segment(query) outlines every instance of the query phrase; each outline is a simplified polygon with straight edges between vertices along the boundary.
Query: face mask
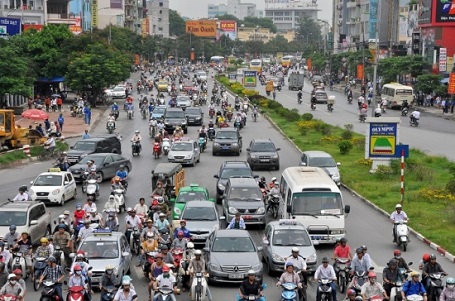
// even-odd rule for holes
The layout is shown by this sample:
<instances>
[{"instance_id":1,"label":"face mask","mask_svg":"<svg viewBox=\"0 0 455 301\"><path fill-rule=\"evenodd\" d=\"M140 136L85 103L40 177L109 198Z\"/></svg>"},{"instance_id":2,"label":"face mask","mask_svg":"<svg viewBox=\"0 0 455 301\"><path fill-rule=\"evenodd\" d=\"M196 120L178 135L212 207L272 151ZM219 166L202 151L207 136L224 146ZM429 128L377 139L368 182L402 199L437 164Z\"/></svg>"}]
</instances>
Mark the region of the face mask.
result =
<instances>
[{"instance_id":1,"label":"face mask","mask_svg":"<svg viewBox=\"0 0 455 301\"><path fill-rule=\"evenodd\" d=\"M163 277L165 278L169 278L170 276L170 274L168 273L163 273Z\"/></svg>"},{"instance_id":2,"label":"face mask","mask_svg":"<svg viewBox=\"0 0 455 301\"><path fill-rule=\"evenodd\" d=\"M149 243L150 242L153 242L153 238L148 238Z\"/></svg>"},{"instance_id":3,"label":"face mask","mask_svg":"<svg viewBox=\"0 0 455 301\"><path fill-rule=\"evenodd\" d=\"M123 291L125 292L129 292L130 290L129 286L128 288L124 288Z\"/></svg>"},{"instance_id":4,"label":"face mask","mask_svg":"<svg viewBox=\"0 0 455 301\"><path fill-rule=\"evenodd\" d=\"M78 275L81 275L82 271L76 271L74 272Z\"/></svg>"},{"instance_id":5,"label":"face mask","mask_svg":"<svg viewBox=\"0 0 455 301\"><path fill-rule=\"evenodd\" d=\"M110 270L106 271L106 273L110 275L114 272L112 270Z\"/></svg>"},{"instance_id":6,"label":"face mask","mask_svg":"<svg viewBox=\"0 0 455 301\"><path fill-rule=\"evenodd\" d=\"M401 258L402 257L398 255L394 257L397 259L397 260Z\"/></svg>"},{"instance_id":7,"label":"face mask","mask_svg":"<svg viewBox=\"0 0 455 301\"><path fill-rule=\"evenodd\" d=\"M448 284L447 287L449 289L453 289L455 286L454 284Z\"/></svg>"},{"instance_id":8,"label":"face mask","mask_svg":"<svg viewBox=\"0 0 455 301\"><path fill-rule=\"evenodd\" d=\"M13 285L14 285L18 282L15 280L10 280L10 284Z\"/></svg>"}]
</instances>

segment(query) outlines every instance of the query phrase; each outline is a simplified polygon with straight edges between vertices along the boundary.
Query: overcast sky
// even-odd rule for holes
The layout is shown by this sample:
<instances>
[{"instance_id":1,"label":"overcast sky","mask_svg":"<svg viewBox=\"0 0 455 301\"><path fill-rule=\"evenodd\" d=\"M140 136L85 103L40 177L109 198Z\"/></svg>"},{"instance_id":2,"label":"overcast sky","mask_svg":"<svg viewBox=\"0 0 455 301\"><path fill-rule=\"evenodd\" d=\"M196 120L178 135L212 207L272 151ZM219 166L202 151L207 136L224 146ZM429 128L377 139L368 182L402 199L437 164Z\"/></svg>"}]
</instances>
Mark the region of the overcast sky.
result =
<instances>
[{"instance_id":1,"label":"overcast sky","mask_svg":"<svg viewBox=\"0 0 455 301\"><path fill-rule=\"evenodd\" d=\"M227 0L170 0L170 8L177 11L184 17L188 17L192 19L207 18L207 4L218 4L222 3L227 4ZM318 16L319 18L328 21L331 25L332 13L332 0L319 0L318 3L320 11ZM265 0L241 0L241 3L255 3L257 8L257 9L264 10L265 8ZM306 2L310 2L309 0Z\"/></svg>"}]
</instances>

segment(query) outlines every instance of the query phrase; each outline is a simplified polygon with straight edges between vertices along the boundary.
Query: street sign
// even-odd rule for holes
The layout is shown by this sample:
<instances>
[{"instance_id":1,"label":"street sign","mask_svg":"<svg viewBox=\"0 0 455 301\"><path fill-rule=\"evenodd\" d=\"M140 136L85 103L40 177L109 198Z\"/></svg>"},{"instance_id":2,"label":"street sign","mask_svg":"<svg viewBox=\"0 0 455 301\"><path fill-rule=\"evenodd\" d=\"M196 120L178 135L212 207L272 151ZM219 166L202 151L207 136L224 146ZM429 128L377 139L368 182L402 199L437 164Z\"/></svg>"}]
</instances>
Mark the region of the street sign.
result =
<instances>
[{"instance_id":1,"label":"street sign","mask_svg":"<svg viewBox=\"0 0 455 301\"><path fill-rule=\"evenodd\" d=\"M257 71L251 70L244 70L244 76L243 83L244 87L256 87L256 81Z\"/></svg>"},{"instance_id":2,"label":"street sign","mask_svg":"<svg viewBox=\"0 0 455 301\"><path fill-rule=\"evenodd\" d=\"M446 72L447 68L447 48L440 48L439 53L439 71L442 72Z\"/></svg>"},{"instance_id":3,"label":"street sign","mask_svg":"<svg viewBox=\"0 0 455 301\"><path fill-rule=\"evenodd\" d=\"M409 145L396 145L396 149L395 158L400 158L402 154L403 151L404 153L404 157L407 158L409 157Z\"/></svg>"},{"instance_id":4,"label":"street sign","mask_svg":"<svg viewBox=\"0 0 455 301\"><path fill-rule=\"evenodd\" d=\"M450 74L448 86L448 94L455 94L455 73L454 72L450 73Z\"/></svg>"},{"instance_id":5,"label":"street sign","mask_svg":"<svg viewBox=\"0 0 455 301\"><path fill-rule=\"evenodd\" d=\"M21 32L21 21L20 19L12 18L2 18L4 17L0 18L0 36L10 36L18 34Z\"/></svg>"},{"instance_id":6,"label":"street sign","mask_svg":"<svg viewBox=\"0 0 455 301\"><path fill-rule=\"evenodd\" d=\"M365 158L378 159L386 159L395 158L397 155L397 151L399 128L399 118L388 117L390 118L382 117L380 118L367 118L368 127L366 135L365 152Z\"/></svg>"}]
</instances>

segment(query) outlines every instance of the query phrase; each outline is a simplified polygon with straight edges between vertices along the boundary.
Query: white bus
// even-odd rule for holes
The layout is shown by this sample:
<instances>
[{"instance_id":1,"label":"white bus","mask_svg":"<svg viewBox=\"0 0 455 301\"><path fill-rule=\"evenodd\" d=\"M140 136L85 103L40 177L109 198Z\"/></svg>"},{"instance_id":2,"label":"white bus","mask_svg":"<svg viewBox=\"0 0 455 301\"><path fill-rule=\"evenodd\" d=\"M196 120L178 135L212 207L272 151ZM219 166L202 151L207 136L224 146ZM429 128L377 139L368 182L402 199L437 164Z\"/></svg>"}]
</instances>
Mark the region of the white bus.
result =
<instances>
[{"instance_id":1,"label":"white bus","mask_svg":"<svg viewBox=\"0 0 455 301\"><path fill-rule=\"evenodd\" d=\"M286 55L281 58L281 63L282 67L288 68L292 67L295 63L296 62L296 58L294 56L290 55Z\"/></svg>"},{"instance_id":2,"label":"white bus","mask_svg":"<svg viewBox=\"0 0 455 301\"><path fill-rule=\"evenodd\" d=\"M389 108L401 107L402 102L406 99L410 105L413 100L413 96L414 92L412 87L404 85L397 83L390 83L386 84L382 87L381 93L381 97L387 99L387 104Z\"/></svg>"},{"instance_id":3,"label":"white bus","mask_svg":"<svg viewBox=\"0 0 455 301\"><path fill-rule=\"evenodd\" d=\"M257 71L258 75L262 72L262 60L260 59L252 59L249 64L249 69Z\"/></svg>"},{"instance_id":4,"label":"white bus","mask_svg":"<svg viewBox=\"0 0 455 301\"><path fill-rule=\"evenodd\" d=\"M312 241L321 244L335 244L337 239L344 238L346 234L345 223L345 215L350 212L350 205L344 206L342 195L338 187L330 177L323 169L316 167L302 167L290 167L285 169L282 174L280 184L281 196L283 200L280 204L280 219L294 219L303 224L306 228Z\"/></svg>"}]
</instances>

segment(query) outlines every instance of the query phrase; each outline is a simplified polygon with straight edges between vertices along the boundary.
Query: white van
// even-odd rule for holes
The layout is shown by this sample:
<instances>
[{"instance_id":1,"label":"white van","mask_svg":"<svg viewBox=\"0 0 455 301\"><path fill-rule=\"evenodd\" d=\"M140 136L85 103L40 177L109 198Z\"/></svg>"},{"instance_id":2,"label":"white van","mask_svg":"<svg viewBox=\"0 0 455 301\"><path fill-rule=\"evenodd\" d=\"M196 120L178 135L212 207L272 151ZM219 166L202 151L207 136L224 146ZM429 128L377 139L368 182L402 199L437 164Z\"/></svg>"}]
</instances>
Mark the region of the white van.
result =
<instances>
[{"instance_id":1,"label":"white van","mask_svg":"<svg viewBox=\"0 0 455 301\"><path fill-rule=\"evenodd\" d=\"M350 212L350 205L344 206L342 195L337 185L323 169L316 167L302 167L290 167L285 169L282 174L280 184L281 195L284 202L281 202L280 214L282 219L295 219L303 224L306 228L313 243L326 244L334 244L336 240L346 236L345 222L345 215Z\"/></svg>"}]
</instances>

